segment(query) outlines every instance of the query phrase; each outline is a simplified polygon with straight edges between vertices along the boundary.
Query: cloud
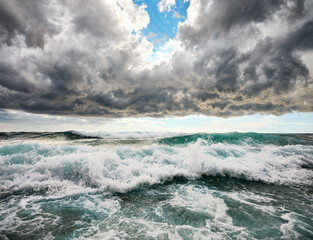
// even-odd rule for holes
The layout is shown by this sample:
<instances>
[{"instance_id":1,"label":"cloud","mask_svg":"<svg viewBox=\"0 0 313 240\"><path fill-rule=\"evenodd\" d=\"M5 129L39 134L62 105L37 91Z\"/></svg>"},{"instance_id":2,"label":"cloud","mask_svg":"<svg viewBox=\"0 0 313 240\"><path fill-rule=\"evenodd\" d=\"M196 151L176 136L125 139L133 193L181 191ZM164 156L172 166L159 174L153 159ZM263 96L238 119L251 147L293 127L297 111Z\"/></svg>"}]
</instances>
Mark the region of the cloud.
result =
<instances>
[{"instance_id":1,"label":"cloud","mask_svg":"<svg viewBox=\"0 0 313 240\"><path fill-rule=\"evenodd\" d=\"M174 11L173 18L181 19L185 19L185 17L181 15L176 11Z\"/></svg>"},{"instance_id":2,"label":"cloud","mask_svg":"<svg viewBox=\"0 0 313 240\"><path fill-rule=\"evenodd\" d=\"M176 54L180 58L190 59L188 72L194 73L198 84L208 89L222 93L225 100L214 104L209 103L213 108L217 105L224 115L248 114L258 112L281 114L285 112L294 110L303 111L312 111L312 97L309 97L310 107L304 106L303 99L308 96L308 92L312 90L312 75L301 59L299 51L312 51L313 26L312 21L312 3L308 2L284 1L202 1L192 1L188 10L188 20L179 26L178 35L184 46L183 50ZM262 24L269 28L278 17L282 25L288 26L288 32L283 32L274 37L269 36L265 37L258 25ZM233 94L238 99L244 99L241 101L231 101ZM293 91L303 96L295 98ZM294 19L300 12L302 17ZM171 62L175 65L175 54ZM303 101L296 102L301 97ZM269 102L262 103L265 99Z\"/></svg>"},{"instance_id":3,"label":"cloud","mask_svg":"<svg viewBox=\"0 0 313 240\"><path fill-rule=\"evenodd\" d=\"M152 32L151 32L146 36L147 38L147 39L156 37L158 35Z\"/></svg>"},{"instance_id":4,"label":"cloud","mask_svg":"<svg viewBox=\"0 0 313 240\"><path fill-rule=\"evenodd\" d=\"M165 11L170 12L172 7L175 6L175 0L162 0L157 4L159 5L157 5L160 12L164 12Z\"/></svg>"},{"instance_id":5,"label":"cloud","mask_svg":"<svg viewBox=\"0 0 313 240\"><path fill-rule=\"evenodd\" d=\"M138 5L129 0L102 1L98 0L86 1L81 0L27 1L14 0L8 1L0 0L0 107L4 109L14 109L43 114L118 117L131 117L148 116L159 117L198 114L227 117L258 113L278 115L293 111L306 112L313 111L312 86L312 71L304 59L313 59L313 3L309 0L236 1L216 0L191 0L186 20L179 24L176 38L170 42L175 43L175 47L164 57L160 57L151 63L147 61L152 55L161 56L158 52L153 52L154 45L148 40L155 35L143 36L140 31L148 26L150 19L144 4ZM161 1L164 12L174 6L175 2Z\"/></svg>"}]
</instances>

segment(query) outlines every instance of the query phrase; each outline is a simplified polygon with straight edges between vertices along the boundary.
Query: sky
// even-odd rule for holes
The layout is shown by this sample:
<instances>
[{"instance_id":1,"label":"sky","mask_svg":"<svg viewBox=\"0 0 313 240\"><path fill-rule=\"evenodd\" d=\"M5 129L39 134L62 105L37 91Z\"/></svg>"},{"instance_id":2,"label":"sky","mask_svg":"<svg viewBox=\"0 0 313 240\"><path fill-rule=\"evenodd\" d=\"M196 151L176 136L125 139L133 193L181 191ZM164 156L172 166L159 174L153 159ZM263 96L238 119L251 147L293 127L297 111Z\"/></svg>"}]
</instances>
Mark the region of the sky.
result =
<instances>
[{"instance_id":1,"label":"sky","mask_svg":"<svg viewBox=\"0 0 313 240\"><path fill-rule=\"evenodd\" d=\"M59 131L68 130L101 131L160 131L183 132L228 132L232 131L251 132L313 132L313 0L307 0L109 0L27 0L0 0L0 131Z\"/></svg>"}]
</instances>

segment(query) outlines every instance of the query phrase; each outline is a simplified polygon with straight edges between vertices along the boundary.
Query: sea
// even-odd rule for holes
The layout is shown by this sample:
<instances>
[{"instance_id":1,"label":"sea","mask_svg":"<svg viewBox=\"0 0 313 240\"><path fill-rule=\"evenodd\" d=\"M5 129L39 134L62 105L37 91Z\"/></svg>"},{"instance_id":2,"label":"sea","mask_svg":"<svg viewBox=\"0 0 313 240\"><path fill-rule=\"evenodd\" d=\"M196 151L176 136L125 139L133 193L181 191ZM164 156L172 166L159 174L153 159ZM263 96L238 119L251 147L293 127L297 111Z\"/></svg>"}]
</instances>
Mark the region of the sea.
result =
<instances>
[{"instance_id":1,"label":"sea","mask_svg":"<svg viewBox=\"0 0 313 240\"><path fill-rule=\"evenodd\" d=\"M200 133L196 134L136 132L122 132L118 133L66 131L67 132L0 132L0 240L62 239L309 239L313 239L313 134L287 134L233 133L215 134Z\"/></svg>"}]
</instances>

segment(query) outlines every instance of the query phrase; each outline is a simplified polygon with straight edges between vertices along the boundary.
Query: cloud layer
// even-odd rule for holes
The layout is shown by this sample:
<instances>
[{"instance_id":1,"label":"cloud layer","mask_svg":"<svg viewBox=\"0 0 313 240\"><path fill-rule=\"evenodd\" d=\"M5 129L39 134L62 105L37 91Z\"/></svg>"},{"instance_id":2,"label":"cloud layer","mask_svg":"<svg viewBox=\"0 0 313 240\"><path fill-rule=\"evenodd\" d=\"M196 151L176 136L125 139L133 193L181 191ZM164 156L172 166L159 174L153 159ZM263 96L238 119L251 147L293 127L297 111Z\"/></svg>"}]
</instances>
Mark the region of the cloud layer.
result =
<instances>
[{"instance_id":1,"label":"cloud layer","mask_svg":"<svg viewBox=\"0 0 313 240\"><path fill-rule=\"evenodd\" d=\"M258 113L281 114L292 111L307 112L313 111L313 91L312 70L308 61L313 61L313 2L309 0L253 0L249 1L241 0L191 0L186 19L179 25L177 35L174 41L177 47L172 57L157 64L152 64L147 60L153 51L153 44L141 35L141 30L147 27L150 19L144 4L139 5L129 0L102 1L98 0L85 1L81 0L45 0L41 1L31 0L0 0L0 108L21 110L37 113L68 115L83 115L113 117L144 116L162 117L167 116L180 116L199 113L214 116L235 116ZM160 7L164 3L171 1L160 1Z\"/></svg>"}]
</instances>

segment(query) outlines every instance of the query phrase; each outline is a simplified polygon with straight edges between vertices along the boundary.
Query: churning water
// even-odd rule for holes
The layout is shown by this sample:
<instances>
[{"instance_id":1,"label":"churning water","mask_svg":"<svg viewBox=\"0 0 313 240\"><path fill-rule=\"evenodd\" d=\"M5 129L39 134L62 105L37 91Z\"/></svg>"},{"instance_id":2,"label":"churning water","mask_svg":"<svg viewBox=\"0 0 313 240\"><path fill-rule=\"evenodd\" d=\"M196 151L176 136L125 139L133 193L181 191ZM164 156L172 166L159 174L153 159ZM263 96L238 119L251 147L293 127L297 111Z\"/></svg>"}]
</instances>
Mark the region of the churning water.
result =
<instances>
[{"instance_id":1,"label":"churning water","mask_svg":"<svg viewBox=\"0 0 313 240\"><path fill-rule=\"evenodd\" d=\"M78 132L38 133L0 133L0 239L194 239L313 239L313 134L265 134L249 133L203 134L186 135L142 133L82 133Z\"/></svg>"}]
</instances>

